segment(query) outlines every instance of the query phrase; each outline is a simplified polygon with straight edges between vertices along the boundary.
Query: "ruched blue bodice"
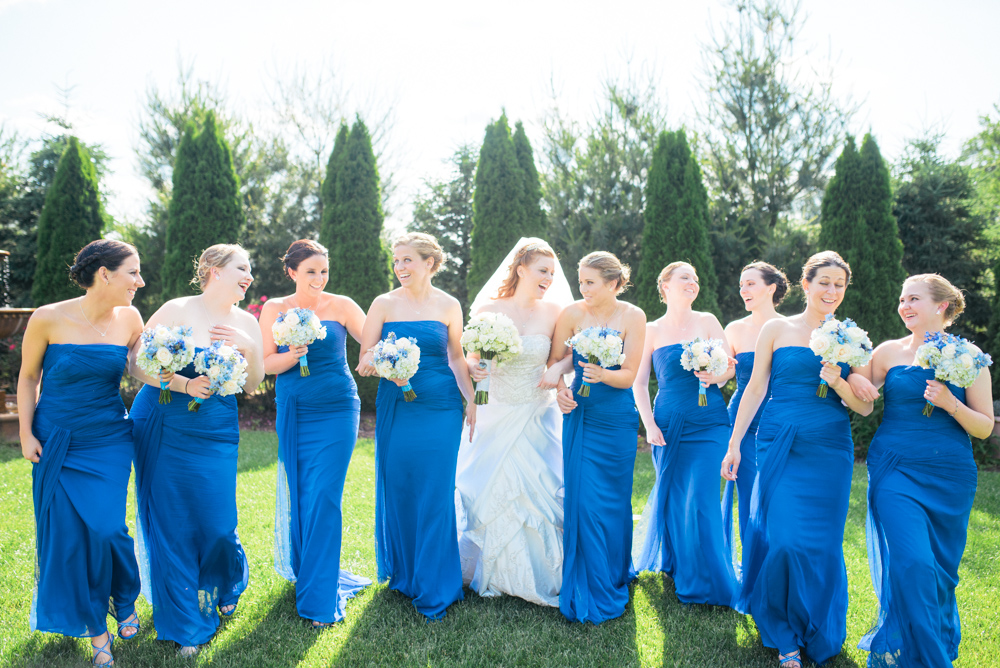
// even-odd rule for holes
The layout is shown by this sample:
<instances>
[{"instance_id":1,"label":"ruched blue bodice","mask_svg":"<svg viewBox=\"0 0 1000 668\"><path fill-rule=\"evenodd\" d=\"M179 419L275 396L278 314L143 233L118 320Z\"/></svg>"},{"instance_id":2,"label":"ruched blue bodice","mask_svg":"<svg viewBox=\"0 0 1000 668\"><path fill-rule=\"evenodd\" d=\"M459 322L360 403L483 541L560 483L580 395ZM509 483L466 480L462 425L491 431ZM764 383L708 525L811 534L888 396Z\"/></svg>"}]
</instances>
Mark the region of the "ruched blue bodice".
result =
<instances>
[{"instance_id":1,"label":"ruched blue bodice","mask_svg":"<svg viewBox=\"0 0 1000 668\"><path fill-rule=\"evenodd\" d=\"M107 629L106 618L110 609L119 622L131 615L139 589L139 576L133 546L125 521L125 505L132 458L132 426L118 390L129 352L126 346L102 344L48 344L43 358L42 391L35 409L32 431L43 447L40 462L33 465L32 486L36 527L36 588L30 618L31 629L83 637L100 635Z\"/></svg>"},{"instance_id":2,"label":"ruched blue bodice","mask_svg":"<svg viewBox=\"0 0 1000 668\"><path fill-rule=\"evenodd\" d=\"M685 412L685 420L691 425L714 426L724 425L728 427L730 423L721 391L717 385L712 385L706 388L707 406L698 407L699 382L692 372L682 368L680 361L683 351L683 344L677 343L655 349L652 354L652 364L657 380L659 390L655 398L653 406L654 415L666 415L673 412Z\"/></svg>"},{"instance_id":3,"label":"ruched blue bodice","mask_svg":"<svg viewBox=\"0 0 1000 668\"><path fill-rule=\"evenodd\" d=\"M344 326L336 321L321 321L328 331L325 339L317 340L308 346L307 354L310 376L301 376L298 364L276 376L276 393L279 405L285 398L294 397L299 405L306 405L324 408L329 407L331 403L351 405L358 403L357 390L346 355L346 340L347 332ZM278 353L288 352L288 346L278 347ZM318 368L322 372L314 373Z\"/></svg>"}]
</instances>

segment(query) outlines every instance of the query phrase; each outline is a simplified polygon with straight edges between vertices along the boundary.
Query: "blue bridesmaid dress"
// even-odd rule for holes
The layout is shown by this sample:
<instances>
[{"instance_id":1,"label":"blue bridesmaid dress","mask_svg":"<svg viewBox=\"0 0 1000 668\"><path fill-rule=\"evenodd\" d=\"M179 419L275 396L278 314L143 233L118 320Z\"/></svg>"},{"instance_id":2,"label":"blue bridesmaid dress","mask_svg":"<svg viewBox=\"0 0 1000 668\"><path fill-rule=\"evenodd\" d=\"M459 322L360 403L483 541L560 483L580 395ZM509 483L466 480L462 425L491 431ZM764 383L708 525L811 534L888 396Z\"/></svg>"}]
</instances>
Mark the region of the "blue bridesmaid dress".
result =
<instances>
[{"instance_id":1,"label":"blue bridesmaid dress","mask_svg":"<svg viewBox=\"0 0 1000 668\"><path fill-rule=\"evenodd\" d=\"M35 410L32 431L44 449L39 463L32 465L32 487L36 528L36 581L30 616L30 629L79 637L99 636L106 631L109 611L120 623L132 614L141 583L134 548L125 520L126 497L132 457L132 425L118 390L127 363L128 347L108 344L49 344L43 358L43 388Z\"/></svg>"},{"instance_id":2,"label":"blue bridesmaid dress","mask_svg":"<svg viewBox=\"0 0 1000 668\"><path fill-rule=\"evenodd\" d=\"M684 370L679 362L684 348L678 343L654 349L651 359L659 387L653 406L654 419L664 435L665 446L651 446L656 478L636 538L635 571L664 572L674 580L676 595L681 602L731 606L736 583L732 561L723 530L723 514L719 499L719 464L727 451L730 423L723 397L717 384L706 389L708 406L698 406L699 382L692 372Z\"/></svg>"},{"instance_id":3,"label":"blue bridesmaid dress","mask_svg":"<svg viewBox=\"0 0 1000 668\"><path fill-rule=\"evenodd\" d=\"M358 434L360 403L356 386L346 360L346 329L337 321L323 321L327 336L309 345L308 358L310 375L302 377L298 363L276 377L277 431L279 439L275 532L275 571L295 584L297 609L300 616L323 623L333 623L344 619L346 601L372 582L340 568L342 533L342 495L348 467ZM287 352L288 348L282 345L278 352Z\"/></svg>"},{"instance_id":4,"label":"blue bridesmaid dress","mask_svg":"<svg viewBox=\"0 0 1000 668\"><path fill-rule=\"evenodd\" d=\"M570 413L563 416L563 456L565 483L564 512L564 560L559 606L564 616L571 621L599 623L623 615L629 599L632 525L631 497L639 421L631 388L614 388L602 383L592 384L588 397L579 396L583 373L579 363L587 360L574 351L575 378L572 386L577 407Z\"/></svg>"},{"instance_id":5,"label":"blue bridesmaid dress","mask_svg":"<svg viewBox=\"0 0 1000 668\"><path fill-rule=\"evenodd\" d=\"M196 413L188 410L189 395L173 391L171 404L158 404L159 388L144 384L133 404L137 510L137 546L143 586L142 592L151 605L158 638L190 647L208 642L220 624L217 608L236 604L249 579L247 560L237 534L236 480L239 433L236 396L210 396ZM192 379L199 375L191 364L178 373Z\"/></svg>"},{"instance_id":6,"label":"blue bridesmaid dress","mask_svg":"<svg viewBox=\"0 0 1000 668\"><path fill-rule=\"evenodd\" d=\"M741 540L744 538L750 512L752 489L757 470L756 459L756 434L760 418L770 395L770 385L740 444L741 459L735 484L731 481L726 482L723 501L724 525L726 529L727 543L731 544L732 504L734 487L738 497L738 521ZM731 398L727 408L730 422L734 426L743 394L752 374L755 353L751 351L736 354L737 364L735 368L737 387Z\"/></svg>"},{"instance_id":7,"label":"blue bridesmaid dress","mask_svg":"<svg viewBox=\"0 0 1000 668\"><path fill-rule=\"evenodd\" d=\"M455 499L455 476L463 422L462 398L448 360L448 328L439 321L394 321L383 323L382 339L393 331L398 338L413 337L421 352L418 372L409 381L417 396L412 402L405 402L401 388L389 380L381 378L376 401L376 544L377 574L379 581L389 580L389 587L411 598L416 609L430 619L442 619L451 604L463 599L461 566L459 557Z\"/></svg>"},{"instance_id":8,"label":"blue bridesmaid dress","mask_svg":"<svg viewBox=\"0 0 1000 668\"><path fill-rule=\"evenodd\" d=\"M801 649L819 664L840 653L845 638L848 595L843 541L853 470L853 446L847 410L836 392L829 390L826 399L816 396L822 362L808 347L790 346L774 350L770 382L772 395L765 408L757 430L757 472L743 552L743 581L735 608L753 615L764 645L785 654ZM847 376L850 368L841 364L842 378Z\"/></svg>"},{"instance_id":9,"label":"blue bridesmaid dress","mask_svg":"<svg viewBox=\"0 0 1000 668\"><path fill-rule=\"evenodd\" d=\"M905 666L915 668L950 666L957 657L961 631L955 593L959 566L966 542L967 527L977 486L977 473L968 433L941 408L935 408L930 418L922 416L926 381L934 378L933 371L915 366L895 366L888 371L885 384L885 410L883 420L869 448L867 460L869 475L867 536L870 570L879 605L878 621L858 646L871 652L867 665L871 667ZM965 390L949 384L949 390L962 402L965 398Z\"/></svg>"}]
</instances>

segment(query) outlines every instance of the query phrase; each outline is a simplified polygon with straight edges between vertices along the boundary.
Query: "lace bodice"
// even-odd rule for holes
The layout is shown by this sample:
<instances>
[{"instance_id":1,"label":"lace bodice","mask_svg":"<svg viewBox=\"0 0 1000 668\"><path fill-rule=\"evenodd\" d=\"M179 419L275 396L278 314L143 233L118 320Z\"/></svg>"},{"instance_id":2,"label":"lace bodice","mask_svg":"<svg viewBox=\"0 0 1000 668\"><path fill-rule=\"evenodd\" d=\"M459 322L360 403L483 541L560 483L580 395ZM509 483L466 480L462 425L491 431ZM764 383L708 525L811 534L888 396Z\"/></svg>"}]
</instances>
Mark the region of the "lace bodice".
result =
<instances>
[{"instance_id":1,"label":"lace bodice","mask_svg":"<svg viewBox=\"0 0 1000 668\"><path fill-rule=\"evenodd\" d=\"M554 396L552 390L543 390L537 387L543 373L550 352L551 340L548 336L542 334L522 335L523 352L505 361L493 370L489 390L491 403L518 404L540 401Z\"/></svg>"}]
</instances>

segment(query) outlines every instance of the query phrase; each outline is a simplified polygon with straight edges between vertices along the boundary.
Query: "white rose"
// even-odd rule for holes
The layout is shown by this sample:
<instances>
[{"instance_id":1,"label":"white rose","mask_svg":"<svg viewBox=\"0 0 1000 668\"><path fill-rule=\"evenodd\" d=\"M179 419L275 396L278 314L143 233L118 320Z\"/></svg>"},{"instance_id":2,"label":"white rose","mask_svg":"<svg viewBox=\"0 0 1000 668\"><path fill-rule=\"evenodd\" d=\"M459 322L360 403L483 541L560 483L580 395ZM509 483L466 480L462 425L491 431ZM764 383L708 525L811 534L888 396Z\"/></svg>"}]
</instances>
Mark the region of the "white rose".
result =
<instances>
[{"instance_id":1,"label":"white rose","mask_svg":"<svg viewBox=\"0 0 1000 668\"><path fill-rule=\"evenodd\" d=\"M208 370L206 375L211 379L217 378L220 372L220 368L215 366L211 366Z\"/></svg>"},{"instance_id":2,"label":"white rose","mask_svg":"<svg viewBox=\"0 0 1000 668\"><path fill-rule=\"evenodd\" d=\"M968 369L972 368L974 365L974 358L969 353L965 353L959 356L959 360L962 366Z\"/></svg>"},{"instance_id":3,"label":"white rose","mask_svg":"<svg viewBox=\"0 0 1000 668\"><path fill-rule=\"evenodd\" d=\"M156 353L156 358L163 368L169 365L172 360L172 356L170 352L165 348L160 348Z\"/></svg>"},{"instance_id":4,"label":"white rose","mask_svg":"<svg viewBox=\"0 0 1000 668\"><path fill-rule=\"evenodd\" d=\"M155 330L154 340L161 345L165 344L169 341L170 337L170 332L167 328L162 326L158 326Z\"/></svg>"},{"instance_id":5,"label":"white rose","mask_svg":"<svg viewBox=\"0 0 1000 668\"><path fill-rule=\"evenodd\" d=\"M946 358L951 359L955 357L957 350L955 344L946 344L941 350L942 355Z\"/></svg>"},{"instance_id":6,"label":"white rose","mask_svg":"<svg viewBox=\"0 0 1000 668\"><path fill-rule=\"evenodd\" d=\"M691 351L694 356L699 356L704 353L705 349L705 344L699 341L691 345Z\"/></svg>"},{"instance_id":7,"label":"white rose","mask_svg":"<svg viewBox=\"0 0 1000 668\"><path fill-rule=\"evenodd\" d=\"M222 387L224 393L228 395L236 393L239 389L239 385L236 380L229 380L224 383Z\"/></svg>"},{"instance_id":8,"label":"white rose","mask_svg":"<svg viewBox=\"0 0 1000 668\"><path fill-rule=\"evenodd\" d=\"M852 356L852 348L845 344L837 344L834 355L834 360L838 362L846 362Z\"/></svg>"},{"instance_id":9,"label":"white rose","mask_svg":"<svg viewBox=\"0 0 1000 668\"><path fill-rule=\"evenodd\" d=\"M809 347L816 355L822 356L830 349L830 341L824 337L815 337L810 340Z\"/></svg>"},{"instance_id":10,"label":"white rose","mask_svg":"<svg viewBox=\"0 0 1000 668\"><path fill-rule=\"evenodd\" d=\"M866 337L866 333L861 329L857 327L853 327L848 329L846 333L849 340L855 343L862 342Z\"/></svg>"},{"instance_id":11,"label":"white rose","mask_svg":"<svg viewBox=\"0 0 1000 668\"><path fill-rule=\"evenodd\" d=\"M228 358L232 356L234 351L234 348L230 346L223 346L218 349L218 354L225 358Z\"/></svg>"},{"instance_id":12,"label":"white rose","mask_svg":"<svg viewBox=\"0 0 1000 668\"><path fill-rule=\"evenodd\" d=\"M707 367L711 361L711 357L706 353L702 352L696 356L697 361L697 365L702 368Z\"/></svg>"},{"instance_id":13,"label":"white rose","mask_svg":"<svg viewBox=\"0 0 1000 668\"><path fill-rule=\"evenodd\" d=\"M299 324L300 320L297 314L293 311L289 311L286 315L283 321L285 324L286 322L288 327L293 327Z\"/></svg>"},{"instance_id":14,"label":"white rose","mask_svg":"<svg viewBox=\"0 0 1000 668\"><path fill-rule=\"evenodd\" d=\"M832 333L836 332L839 326L839 322L834 319L829 320L824 322L825 323L821 326L821 330L826 333Z\"/></svg>"}]
</instances>

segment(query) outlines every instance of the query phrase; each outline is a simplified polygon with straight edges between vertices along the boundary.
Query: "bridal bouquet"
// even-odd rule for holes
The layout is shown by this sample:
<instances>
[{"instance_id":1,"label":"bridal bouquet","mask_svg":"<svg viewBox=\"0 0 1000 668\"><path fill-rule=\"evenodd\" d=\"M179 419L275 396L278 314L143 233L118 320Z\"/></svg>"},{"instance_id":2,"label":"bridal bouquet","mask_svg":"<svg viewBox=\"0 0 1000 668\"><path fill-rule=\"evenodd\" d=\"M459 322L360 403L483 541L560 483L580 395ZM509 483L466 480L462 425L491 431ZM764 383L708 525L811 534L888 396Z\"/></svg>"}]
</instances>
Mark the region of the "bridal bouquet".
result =
<instances>
[{"instance_id":1,"label":"bridal bouquet","mask_svg":"<svg viewBox=\"0 0 1000 668\"><path fill-rule=\"evenodd\" d=\"M461 343L467 352L480 352L479 368L486 369L492 365L492 360L496 359L498 364L522 352L523 346L516 327L511 319L503 314L491 312L482 312L472 317L462 333ZM480 405L488 403L489 377L476 383L475 404Z\"/></svg>"},{"instance_id":2,"label":"bridal bouquet","mask_svg":"<svg viewBox=\"0 0 1000 668\"><path fill-rule=\"evenodd\" d=\"M397 339L394 332L390 332L386 338L378 342L370 351L374 353L372 364L379 375L384 378L409 381L418 371L420 359L420 350L416 343L416 339L404 337ZM405 401L409 402L415 400L417 395L408 381L402 388Z\"/></svg>"},{"instance_id":3,"label":"bridal bouquet","mask_svg":"<svg viewBox=\"0 0 1000 668\"><path fill-rule=\"evenodd\" d=\"M142 371L151 376L158 376L162 373L179 371L191 363L195 353L195 347L192 335L192 328L179 326L171 328L159 324L152 328L144 330L140 337L140 346L137 354L136 363ZM165 383L160 381L159 404L171 403L172 396Z\"/></svg>"},{"instance_id":4,"label":"bridal bouquet","mask_svg":"<svg viewBox=\"0 0 1000 668\"><path fill-rule=\"evenodd\" d=\"M810 335L809 348L826 363L845 363L851 366L865 366L870 362L872 355L872 344L866 331L857 326L853 320L848 318L840 322L831 315L827 315L823 324ZM817 392L817 397L826 398L828 386L826 381L821 379Z\"/></svg>"},{"instance_id":5,"label":"bridal bouquet","mask_svg":"<svg viewBox=\"0 0 1000 668\"><path fill-rule=\"evenodd\" d=\"M623 351L623 342L617 331L609 328L595 327L590 327L574 335L565 343L582 356L587 358L589 363L598 364L604 368L622 364L626 360ZM584 381L578 393L582 397L588 397L590 393L590 384Z\"/></svg>"},{"instance_id":6,"label":"bridal bouquet","mask_svg":"<svg viewBox=\"0 0 1000 668\"><path fill-rule=\"evenodd\" d=\"M312 310L304 308L294 308L279 314L272 326L272 333L275 344L279 346L309 346L317 339L321 340L325 339L327 331L316 314ZM306 354L299 358L300 376L304 377L310 375Z\"/></svg>"},{"instance_id":7,"label":"bridal bouquet","mask_svg":"<svg viewBox=\"0 0 1000 668\"><path fill-rule=\"evenodd\" d=\"M681 345L683 350L680 361L682 368L689 371L707 371L716 376L726 373L729 363L729 357L724 348L722 340L716 339L703 340L699 337L689 341L683 341ZM699 393L698 406L707 406L707 395L705 387L700 381L698 385Z\"/></svg>"},{"instance_id":8,"label":"bridal bouquet","mask_svg":"<svg viewBox=\"0 0 1000 668\"><path fill-rule=\"evenodd\" d=\"M925 333L925 342L917 349L915 361L918 366L927 369L933 369L936 380L951 383L962 388L970 387L978 376L980 370L992 364L992 358L987 354L980 352L967 340L959 336L941 332L929 333ZM930 417L934 409L933 403L927 402L921 414Z\"/></svg>"},{"instance_id":9,"label":"bridal bouquet","mask_svg":"<svg viewBox=\"0 0 1000 668\"><path fill-rule=\"evenodd\" d=\"M198 373L207 376L210 380L209 392L224 396L235 394L241 391L247 380L247 368L248 364L245 358L234 346L228 345L221 341L215 341L207 348L198 353L194 358L195 369ZM204 399L197 397L188 402L188 411L198 411Z\"/></svg>"}]
</instances>

